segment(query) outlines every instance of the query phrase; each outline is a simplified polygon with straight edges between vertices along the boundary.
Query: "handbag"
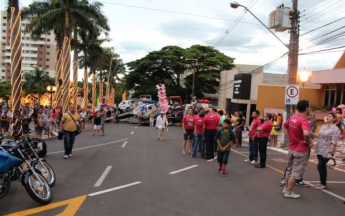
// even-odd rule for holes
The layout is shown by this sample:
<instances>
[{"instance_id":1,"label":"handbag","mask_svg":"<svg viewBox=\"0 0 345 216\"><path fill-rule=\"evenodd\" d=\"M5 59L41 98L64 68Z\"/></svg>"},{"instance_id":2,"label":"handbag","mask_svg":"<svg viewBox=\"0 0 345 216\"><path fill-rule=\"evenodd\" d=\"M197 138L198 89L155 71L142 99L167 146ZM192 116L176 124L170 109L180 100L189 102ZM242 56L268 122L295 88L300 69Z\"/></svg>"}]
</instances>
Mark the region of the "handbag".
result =
<instances>
[{"instance_id":1,"label":"handbag","mask_svg":"<svg viewBox=\"0 0 345 216\"><path fill-rule=\"evenodd\" d=\"M80 133L79 130L80 132L80 127L79 126L76 122L75 120L70 113L68 113L76 125L77 126L76 135L76 136Z\"/></svg>"},{"instance_id":2,"label":"handbag","mask_svg":"<svg viewBox=\"0 0 345 216\"><path fill-rule=\"evenodd\" d=\"M63 139L64 133L61 131L59 131L58 134L58 139L61 140Z\"/></svg>"}]
</instances>

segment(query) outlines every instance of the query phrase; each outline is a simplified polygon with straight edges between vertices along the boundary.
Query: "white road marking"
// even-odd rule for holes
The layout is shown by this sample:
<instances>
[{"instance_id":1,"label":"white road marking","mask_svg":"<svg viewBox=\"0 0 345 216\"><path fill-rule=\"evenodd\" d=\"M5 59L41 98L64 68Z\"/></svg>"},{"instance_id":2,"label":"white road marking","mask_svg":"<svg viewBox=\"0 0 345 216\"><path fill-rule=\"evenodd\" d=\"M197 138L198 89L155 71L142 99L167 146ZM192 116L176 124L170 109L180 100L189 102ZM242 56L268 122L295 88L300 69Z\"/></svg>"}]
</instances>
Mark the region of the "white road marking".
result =
<instances>
[{"instance_id":1,"label":"white road marking","mask_svg":"<svg viewBox=\"0 0 345 216\"><path fill-rule=\"evenodd\" d=\"M95 184L94 187L100 187L106 177L110 171L112 167L113 166L108 166L102 174L98 180Z\"/></svg>"},{"instance_id":2,"label":"white road marking","mask_svg":"<svg viewBox=\"0 0 345 216\"><path fill-rule=\"evenodd\" d=\"M134 131L132 131L131 134L132 136L134 133Z\"/></svg>"},{"instance_id":3,"label":"white road marking","mask_svg":"<svg viewBox=\"0 0 345 216\"><path fill-rule=\"evenodd\" d=\"M330 195L343 201L345 201L345 198L339 195L329 191L325 189L321 190L321 191ZM305 181L305 183L313 187L315 186L309 182L311 181ZM327 182L328 184L328 181Z\"/></svg>"},{"instance_id":4,"label":"white road marking","mask_svg":"<svg viewBox=\"0 0 345 216\"><path fill-rule=\"evenodd\" d=\"M198 167L198 165L193 165L188 167L175 171L168 173L172 175L174 174L185 171L191 169L195 167Z\"/></svg>"},{"instance_id":5,"label":"white road marking","mask_svg":"<svg viewBox=\"0 0 345 216\"><path fill-rule=\"evenodd\" d=\"M94 196L110 192L121 189L132 186L139 184L140 184L142 183L138 181L136 182L135 182L128 184L116 187L101 191L89 194L88 196Z\"/></svg>"},{"instance_id":6,"label":"white road marking","mask_svg":"<svg viewBox=\"0 0 345 216\"><path fill-rule=\"evenodd\" d=\"M124 148L128 142L129 141L125 141L121 147Z\"/></svg>"},{"instance_id":7,"label":"white road marking","mask_svg":"<svg viewBox=\"0 0 345 216\"><path fill-rule=\"evenodd\" d=\"M345 181L327 181L327 183L336 184L345 184ZM308 181L306 182L313 183L320 183L320 181Z\"/></svg>"},{"instance_id":8,"label":"white road marking","mask_svg":"<svg viewBox=\"0 0 345 216\"><path fill-rule=\"evenodd\" d=\"M209 162L211 162L217 159L217 156L215 156L214 159L206 160Z\"/></svg>"},{"instance_id":9,"label":"white road marking","mask_svg":"<svg viewBox=\"0 0 345 216\"><path fill-rule=\"evenodd\" d=\"M139 128L137 127L136 125L135 129Z\"/></svg>"},{"instance_id":10,"label":"white road marking","mask_svg":"<svg viewBox=\"0 0 345 216\"><path fill-rule=\"evenodd\" d=\"M129 138L125 138L125 139L120 140L106 143L94 145L94 146L83 147L81 148L73 149L73 151L84 150L84 149L93 148L101 146L103 146L115 143L126 141ZM65 152L63 151L58 151L54 152L48 153L48 155L56 154Z\"/></svg>"}]
</instances>

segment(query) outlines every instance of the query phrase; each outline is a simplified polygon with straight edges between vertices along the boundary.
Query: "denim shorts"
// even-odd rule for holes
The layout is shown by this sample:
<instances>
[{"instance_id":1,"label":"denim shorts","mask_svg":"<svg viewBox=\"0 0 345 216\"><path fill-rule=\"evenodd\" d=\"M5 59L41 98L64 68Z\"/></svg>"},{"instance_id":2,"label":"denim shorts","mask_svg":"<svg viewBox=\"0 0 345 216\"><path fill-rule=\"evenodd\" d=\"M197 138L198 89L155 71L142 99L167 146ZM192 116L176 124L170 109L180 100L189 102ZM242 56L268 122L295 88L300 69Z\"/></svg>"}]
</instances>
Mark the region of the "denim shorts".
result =
<instances>
[{"instance_id":1,"label":"denim shorts","mask_svg":"<svg viewBox=\"0 0 345 216\"><path fill-rule=\"evenodd\" d=\"M184 134L184 140L189 140L187 139L192 140L194 135L194 130L192 129L186 129L186 134Z\"/></svg>"},{"instance_id":2,"label":"denim shorts","mask_svg":"<svg viewBox=\"0 0 345 216\"><path fill-rule=\"evenodd\" d=\"M43 132L43 127L38 127L38 126L35 128L37 133L38 131L39 133Z\"/></svg>"},{"instance_id":3,"label":"denim shorts","mask_svg":"<svg viewBox=\"0 0 345 216\"><path fill-rule=\"evenodd\" d=\"M228 159L230 152L231 151L223 151L225 152L218 151L217 159L219 164L228 164Z\"/></svg>"}]
</instances>

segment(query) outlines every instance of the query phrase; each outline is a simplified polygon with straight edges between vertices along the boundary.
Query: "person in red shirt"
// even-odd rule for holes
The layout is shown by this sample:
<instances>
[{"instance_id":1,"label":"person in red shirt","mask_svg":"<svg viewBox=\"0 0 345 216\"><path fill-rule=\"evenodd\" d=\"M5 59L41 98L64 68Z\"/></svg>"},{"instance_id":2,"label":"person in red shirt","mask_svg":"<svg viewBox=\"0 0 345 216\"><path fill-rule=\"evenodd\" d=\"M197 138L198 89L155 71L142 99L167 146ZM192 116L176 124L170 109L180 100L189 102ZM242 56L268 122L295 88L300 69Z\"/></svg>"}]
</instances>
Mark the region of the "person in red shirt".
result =
<instances>
[{"instance_id":1,"label":"person in red shirt","mask_svg":"<svg viewBox=\"0 0 345 216\"><path fill-rule=\"evenodd\" d=\"M260 113L258 110L254 110L256 111L253 111L252 116L253 119L250 127L251 127L250 131L248 132L249 140L249 149L250 155L249 153L249 158L244 161L252 164L256 164L257 163L258 155L258 141L256 135L257 129L260 125L261 127L261 120L257 117L259 117Z\"/></svg>"},{"instance_id":2,"label":"person in red shirt","mask_svg":"<svg viewBox=\"0 0 345 216\"><path fill-rule=\"evenodd\" d=\"M307 117L310 113L309 102L305 100L302 100L297 103L297 107L298 113L293 116L284 123L283 131L289 138L288 166L286 170L285 187L283 191L285 198L300 198L300 195L293 192L293 189L297 181L301 179L303 175L308 161L310 149L312 146L311 138L310 125Z\"/></svg>"},{"instance_id":3,"label":"person in red shirt","mask_svg":"<svg viewBox=\"0 0 345 216\"><path fill-rule=\"evenodd\" d=\"M192 150L193 137L194 133L194 126L195 124L193 114L193 109L189 109L188 111L188 115L184 116L183 120L182 121L182 127L184 134L184 139L182 147L182 154L186 154L185 149L187 142L188 139L189 143L189 147L188 154L191 154Z\"/></svg>"},{"instance_id":4,"label":"person in red shirt","mask_svg":"<svg viewBox=\"0 0 345 216\"><path fill-rule=\"evenodd\" d=\"M217 131L218 133L218 128L220 120L220 118L217 112L216 112L212 109L210 109L208 114L206 115L205 120L205 134L206 148L206 152L205 159L214 159L215 143L215 138Z\"/></svg>"},{"instance_id":5,"label":"person in red shirt","mask_svg":"<svg viewBox=\"0 0 345 216\"><path fill-rule=\"evenodd\" d=\"M194 123L195 121L194 128L194 143L193 147L192 158L195 158L196 156L197 151L198 147L199 146L201 154L201 158L205 157L204 156L204 149L205 147L204 142L205 124L205 112L204 110L200 110L198 115L195 115L194 118Z\"/></svg>"},{"instance_id":6,"label":"person in red shirt","mask_svg":"<svg viewBox=\"0 0 345 216\"><path fill-rule=\"evenodd\" d=\"M261 126L257 128L257 137L259 145L260 160L260 164L259 165L255 165L256 168L265 168L266 164L267 150L268 138L270 135L273 125L271 119L272 121L272 115L268 113L267 112L264 116L264 122Z\"/></svg>"}]
</instances>

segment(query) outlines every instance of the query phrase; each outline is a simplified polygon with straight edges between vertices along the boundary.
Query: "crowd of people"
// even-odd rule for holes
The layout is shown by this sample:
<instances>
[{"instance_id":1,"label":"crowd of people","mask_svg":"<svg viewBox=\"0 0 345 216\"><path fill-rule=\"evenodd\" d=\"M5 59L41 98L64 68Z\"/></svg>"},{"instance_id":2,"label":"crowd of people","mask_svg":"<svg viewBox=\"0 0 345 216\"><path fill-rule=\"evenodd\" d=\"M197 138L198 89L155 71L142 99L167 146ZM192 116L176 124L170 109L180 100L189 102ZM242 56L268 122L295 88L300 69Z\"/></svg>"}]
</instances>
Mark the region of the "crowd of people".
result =
<instances>
[{"instance_id":1,"label":"crowd of people","mask_svg":"<svg viewBox=\"0 0 345 216\"><path fill-rule=\"evenodd\" d=\"M267 146L277 147L279 132L283 132L288 136L289 140L288 164L285 171L281 184L284 188L283 193L285 198L298 198L301 196L293 192L294 184L298 184L303 186L307 185L303 182L303 176L310 154L314 141L315 143L315 150L318 160L317 168L320 176L320 183L314 186L318 189L325 189L327 181L327 172L326 165L329 160L333 159L338 141L345 137L344 126L344 116L340 108L333 110L325 115L325 123L317 133L315 115L310 113L310 107L308 101L303 100L298 102L296 111L292 116L284 122L281 114L276 115L269 113L260 114L258 110L252 112L252 121L248 128L249 146L249 157L244 161L253 164L255 168L266 168ZM214 158L214 152L217 152L217 158L221 175L226 176L226 169L231 146L242 147L242 133L244 129L245 120L242 112L225 113L221 110L208 108L207 104L205 104L196 114L192 109L188 109L188 114L182 120L183 139L182 148L182 154L191 154L192 159L196 157L199 150L201 158L208 160ZM162 113L160 118L164 119L164 113ZM160 127L160 122L156 127ZM345 151L345 142L344 144L344 153Z\"/></svg>"}]
</instances>

